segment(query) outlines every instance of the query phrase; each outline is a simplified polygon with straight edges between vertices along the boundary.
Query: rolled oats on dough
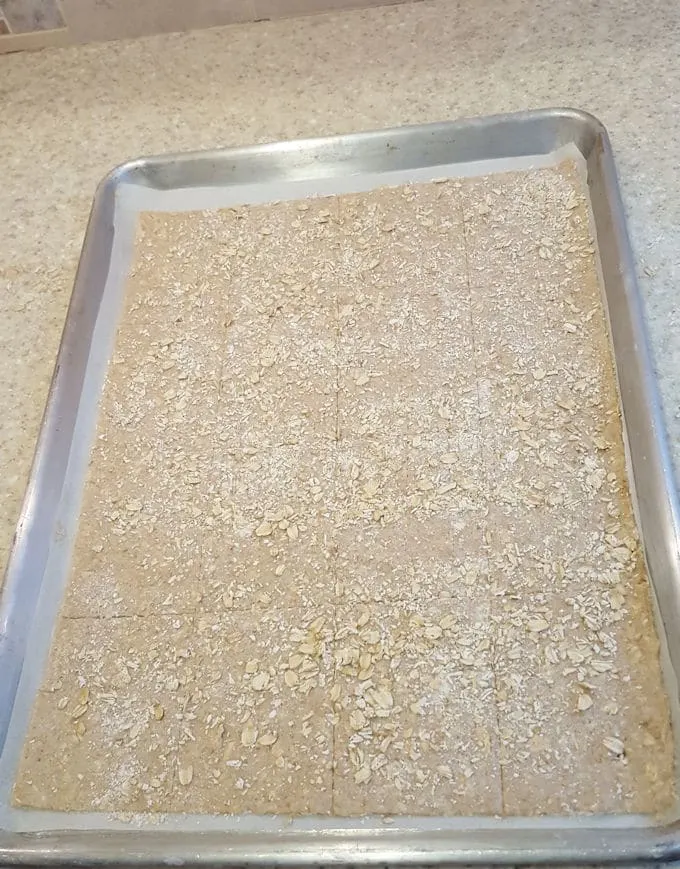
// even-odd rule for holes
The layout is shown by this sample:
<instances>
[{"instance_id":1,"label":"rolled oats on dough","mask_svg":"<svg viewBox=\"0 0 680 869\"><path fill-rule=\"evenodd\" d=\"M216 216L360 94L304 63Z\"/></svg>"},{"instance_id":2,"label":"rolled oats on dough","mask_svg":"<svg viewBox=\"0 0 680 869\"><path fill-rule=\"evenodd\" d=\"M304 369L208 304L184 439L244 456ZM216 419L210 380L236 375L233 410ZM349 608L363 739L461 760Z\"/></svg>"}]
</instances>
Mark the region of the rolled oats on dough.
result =
<instances>
[{"instance_id":1,"label":"rolled oats on dough","mask_svg":"<svg viewBox=\"0 0 680 869\"><path fill-rule=\"evenodd\" d=\"M553 168L200 213L142 215L114 356L107 375L69 583L43 687L37 697L14 792L16 805L67 811L322 814L500 815L661 811L673 802L673 746L650 597L626 476L621 422L586 202L574 163Z\"/></svg>"}]
</instances>

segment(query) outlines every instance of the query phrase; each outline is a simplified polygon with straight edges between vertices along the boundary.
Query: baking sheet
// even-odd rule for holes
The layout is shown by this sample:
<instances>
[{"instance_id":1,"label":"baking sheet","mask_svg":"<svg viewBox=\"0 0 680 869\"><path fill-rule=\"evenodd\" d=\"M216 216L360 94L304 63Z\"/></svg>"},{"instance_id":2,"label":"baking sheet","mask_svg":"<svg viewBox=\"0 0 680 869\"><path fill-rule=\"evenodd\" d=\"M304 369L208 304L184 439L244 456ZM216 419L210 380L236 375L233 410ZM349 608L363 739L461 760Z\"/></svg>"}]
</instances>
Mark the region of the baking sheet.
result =
<instances>
[{"instance_id":1,"label":"baking sheet","mask_svg":"<svg viewBox=\"0 0 680 869\"><path fill-rule=\"evenodd\" d=\"M363 862L374 852L400 863L425 843L448 835L443 847L449 861L464 858L464 842L473 833L487 862L493 862L494 850L517 863L542 847L554 856L583 855L589 830L600 861L635 846L647 855L660 836L650 819L630 815L562 818L395 818L386 825L383 819L289 818L242 816L151 815L115 818L97 813L56 813L12 808L11 791L35 693L38 688L65 585L91 443L96 427L97 407L115 334L139 211L194 210L368 190L380 186L555 165L566 157L577 157L589 185L629 445L630 478L659 610L659 631L662 641L679 625L676 500L661 433L655 391L645 350L640 311L605 131L589 116L563 111L369 134L325 140L144 161L123 168L106 182L95 203L36 462L7 579L0 626L0 854L21 855L26 842L11 835L61 829L57 851L64 859L85 843L93 830L124 831L125 848L162 848L166 857L178 859L176 833L217 836L222 846L248 847L244 837L255 833L261 849L271 837L270 856L280 855L283 842L300 835L311 862L319 862L332 844L333 860L346 853L342 831L362 829L372 836L363 849L352 848L351 862ZM678 651L670 642L664 650L666 678L672 702L677 698ZM524 830L519 854L509 845L512 831ZM207 852L192 852L195 860L203 861ZM417 850L421 863L435 860ZM675 843L671 830L662 834ZM491 158L469 160L470 154Z\"/></svg>"}]
</instances>

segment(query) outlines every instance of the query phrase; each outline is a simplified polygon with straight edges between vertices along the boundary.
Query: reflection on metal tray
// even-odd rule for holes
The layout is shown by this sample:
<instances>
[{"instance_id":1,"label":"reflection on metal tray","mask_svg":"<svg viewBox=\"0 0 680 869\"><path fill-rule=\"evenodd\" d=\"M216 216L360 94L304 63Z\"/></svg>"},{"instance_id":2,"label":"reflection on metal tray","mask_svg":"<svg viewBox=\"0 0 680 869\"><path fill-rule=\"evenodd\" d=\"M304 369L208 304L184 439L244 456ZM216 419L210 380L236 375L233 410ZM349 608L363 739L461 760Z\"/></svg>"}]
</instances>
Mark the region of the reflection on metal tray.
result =
<instances>
[{"instance_id":1,"label":"reflection on metal tray","mask_svg":"<svg viewBox=\"0 0 680 869\"><path fill-rule=\"evenodd\" d=\"M138 211L200 209L371 189L380 185L474 175L553 164L562 149L579 152L585 165L623 411L632 490L653 589L668 692L675 709L680 669L680 573L678 506L646 344L639 298L610 147L604 128L592 116L573 110L558 109L305 141L138 160L118 168L102 182L95 199L31 477L7 575L0 611L0 864L214 865L275 864L299 865L603 863L671 860L680 857L680 823L676 817L598 816L524 818L395 818L389 826L379 819L176 816L161 823L132 824L100 814L69 814L15 809L9 804L14 771L62 595L100 391L113 342Z\"/></svg>"}]
</instances>

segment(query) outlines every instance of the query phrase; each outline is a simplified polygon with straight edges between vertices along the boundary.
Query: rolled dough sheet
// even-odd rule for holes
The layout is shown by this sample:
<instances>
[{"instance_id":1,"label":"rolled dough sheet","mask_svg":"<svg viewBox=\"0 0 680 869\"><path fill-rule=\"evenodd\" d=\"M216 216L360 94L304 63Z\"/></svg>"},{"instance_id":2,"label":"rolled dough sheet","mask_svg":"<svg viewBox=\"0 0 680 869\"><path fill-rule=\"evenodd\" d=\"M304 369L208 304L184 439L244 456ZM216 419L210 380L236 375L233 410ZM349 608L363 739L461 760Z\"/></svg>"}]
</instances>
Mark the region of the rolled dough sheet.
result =
<instances>
[{"instance_id":1,"label":"rolled dough sheet","mask_svg":"<svg viewBox=\"0 0 680 869\"><path fill-rule=\"evenodd\" d=\"M650 603L626 480L617 400L586 203L574 164L554 168L206 213L143 215L114 357L106 383L70 580L45 683L36 703L14 792L17 804L68 810L366 814L524 814L663 810L673 800L673 746Z\"/></svg>"}]
</instances>

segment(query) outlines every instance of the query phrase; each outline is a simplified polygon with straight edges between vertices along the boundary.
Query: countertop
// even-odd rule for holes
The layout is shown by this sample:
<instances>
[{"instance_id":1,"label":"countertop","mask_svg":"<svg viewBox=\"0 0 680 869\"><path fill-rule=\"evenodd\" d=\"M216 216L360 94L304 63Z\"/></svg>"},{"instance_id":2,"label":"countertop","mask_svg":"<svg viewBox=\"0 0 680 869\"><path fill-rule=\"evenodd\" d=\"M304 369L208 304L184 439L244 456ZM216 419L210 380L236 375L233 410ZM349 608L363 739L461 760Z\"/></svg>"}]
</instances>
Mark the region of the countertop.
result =
<instances>
[{"instance_id":1,"label":"countertop","mask_svg":"<svg viewBox=\"0 0 680 869\"><path fill-rule=\"evenodd\" d=\"M609 129L619 170L674 460L680 469L680 182L678 172L680 148L680 5L674 0L561 0L479 0L430 0L411 4L228 27L191 33L2 56L0 60L0 334L0 575L6 561L30 466L94 189L103 175L115 165L138 155L259 142L558 105L580 107L597 115Z\"/></svg>"}]
</instances>

